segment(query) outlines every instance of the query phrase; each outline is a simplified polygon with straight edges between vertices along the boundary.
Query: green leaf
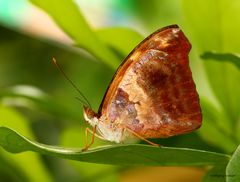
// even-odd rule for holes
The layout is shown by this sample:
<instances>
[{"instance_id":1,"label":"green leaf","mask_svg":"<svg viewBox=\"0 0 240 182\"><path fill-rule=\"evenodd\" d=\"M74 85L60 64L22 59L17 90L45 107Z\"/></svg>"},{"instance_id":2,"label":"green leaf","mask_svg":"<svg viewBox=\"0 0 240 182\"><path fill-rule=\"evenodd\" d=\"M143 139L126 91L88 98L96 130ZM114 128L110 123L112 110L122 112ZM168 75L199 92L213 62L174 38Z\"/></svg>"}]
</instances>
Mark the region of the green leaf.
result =
<instances>
[{"instance_id":1,"label":"green leaf","mask_svg":"<svg viewBox=\"0 0 240 182\"><path fill-rule=\"evenodd\" d=\"M12 130L8 128L4 127L0 127L0 145L6 150L13 153L17 153L27 151L32 151L48 155L74 160L82 161L86 162L107 164L122 165L142 165L157 166L161 165L168 166L174 166L178 165L185 166L197 165L198 166L207 165L226 164L229 160L229 156L227 155L211 152L191 149L183 148L155 147L147 145L139 145L135 144L129 145L124 145L106 146L93 149L85 152L81 152L81 149L74 149L52 146L46 145L31 141Z\"/></svg>"},{"instance_id":2,"label":"green leaf","mask_svg":"<svg viewBox=\"0 0 240 182\"><path fill-rule=\"evenodd\" d=\"M226 169L226 176L227 180L225 181L230 182L239 182L240 180L240 144L238 147L232 156L232 157L229 162Z\"/></svg>"},{"instance_id":3,"label":"green leaf","mask_svg":"<svg viewBox=\"0 0 240 182\"><path fill-rule=\"evenodd\" d=\"M75 44L80 46L88 51L101 61L113 68L117 67L119 63L119 58L115 56L97 36L87 23L76 4L71 0L60 0L62 1L54 0L29 0L34 4L42 9L50 15L58 25L61 28L74 40Z\"/></svg>"},{"instance_id":4,"label":"green leaf","mask_svg":"<svg viewBox=\"0 0 240 182\"><path fill-rule=\"evenodd\" d=\"M105 28L97 30L97 32L96 32L99 38L110 46L118 51L125 57L137 46L137 44L141 42L144 38L144 37L135 31L128 28L118 27L112 27L110 28Z\"/></svg>"},{"instance_id":5,"label":"green leaf","mask_svg":"<svg viewBox=\"0 0 240 182\"><path fill-rule=\"evenodd\" d=\"M210 52L206 52L201 55L201 57L202 59L207 60L225 61L233 63L234 65L238 67L239 70L240 68L240 56L236 54L230 53L220 53Z\"/></svg>"}]
</instances>

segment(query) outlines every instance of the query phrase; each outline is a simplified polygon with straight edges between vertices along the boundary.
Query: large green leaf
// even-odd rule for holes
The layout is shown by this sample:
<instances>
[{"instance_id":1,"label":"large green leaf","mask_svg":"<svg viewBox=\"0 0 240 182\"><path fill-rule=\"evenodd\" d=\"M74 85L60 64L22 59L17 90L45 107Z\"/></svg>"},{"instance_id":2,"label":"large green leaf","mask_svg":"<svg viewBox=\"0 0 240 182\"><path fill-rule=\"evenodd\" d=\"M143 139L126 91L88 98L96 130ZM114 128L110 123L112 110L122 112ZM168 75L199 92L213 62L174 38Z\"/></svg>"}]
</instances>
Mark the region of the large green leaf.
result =
<instances>
[{"instance_id":1,"label":"large green leaf","mask_svg":"<svg viewBox=\"0 0 240 182\"><path fill-rule=\"evenodd\" d=\"M80 46L88 51L100 60L115 69L119 63L119 58L115 56L97 36L90 27L84 18L76 4L71 0L60 0L62 1L54 0L29 0L34 4L42 9L47 12L64 31L74 40L75 44Z\"/></svg>"},{"instance_id":2,"label":"large green leaf","mask_svg":"<svg viewBox=\"0 0 240 182\"><path fill-rule=\"evenodd\" d=\"M227 166L226 171L227 182L239 182L240 180L240 146L238 146L238 147L234 153Z\"/></svg>"},{"instance_id":3,"label":"large green leaf","mask_svg":"<svg viewBox=\"0 0 240 182\"><path fill-rule=\"evenodd\" d=\"M155 147L147 145L131 144L133 145L124 145L106 146L93 149L86 152L81 152L81 149L75 149L52 146L41 144L30 140L24 137L12 130L8 128L4 127L0 127L0 145L9 152L16 153L27 151L32 151L44 154L68 159L82 161L86 162L107 164L122 165L142 165L157 166L161 165L168 166L174 166L179 165L183 166L200 165L209 165L226 164L229 160L229 156L227 155L211 152L191 149L183 148Z\"/></svg>"}]
</instances>

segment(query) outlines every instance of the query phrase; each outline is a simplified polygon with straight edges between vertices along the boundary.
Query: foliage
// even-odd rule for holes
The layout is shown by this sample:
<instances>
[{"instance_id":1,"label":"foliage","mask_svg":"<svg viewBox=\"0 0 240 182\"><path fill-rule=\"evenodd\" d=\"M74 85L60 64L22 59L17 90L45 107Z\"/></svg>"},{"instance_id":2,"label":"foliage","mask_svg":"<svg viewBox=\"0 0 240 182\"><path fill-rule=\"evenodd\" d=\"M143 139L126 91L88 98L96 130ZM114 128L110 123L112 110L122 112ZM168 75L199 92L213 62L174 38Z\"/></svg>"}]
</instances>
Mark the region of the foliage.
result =
<instances>
[{"instance_id":1,"label":"foliage","mask_svg":"<svg viewBox=\"0 0 240 182\"><path fill-rule=\"evenodd\" d=\"M30 0L33 4L45 11L55 22L74 42L74 46L69 47L55 42L33 38L12 31L0 26L0 57L1 61L0 72L1 89L0 94L0 144L5 150L0 149L0 177L6 181L67 181L75 181L91 179L96 181L117 180L121 168L112 165L119 165L170 166L174 165L183 166L212 166L202 181L239 181L240 171L239 163L240 123L240 92L239 47L239 38L240 25L236 23L240 21L240 2L236 0L208 1L173 0L168 2L154 0L150 2L141 1L134 6L135 15L150 32L160 27L171 24L178 24L189 38L193 48L190 54L190 61L194 78L199 92L204 119L202 128L193 135L178 136L160 141L167 147L158 148L141 144L109 145L109 143L96 140L95 148L85 152L79 152L80 146L84 145L84 126L79 130L78 125L85 126L81 113L81 105L74 99L75 93L64 82L61 76L51 65L50 60L54 55L66 71L86 95L96 110L116 68L120 61L144 38L135 30L118 26L94 29L90 26L75 3L69 0L58 1L54 0ZM76 46L90 53L93 57L76 50ZM98 176L105 173L108 178L91 178L91 176ZM72 160L89 162L89 164L76 162ZM92 171L84 170L86 164ZM36 153L44 154L44 160ZM33 162L35 170L29 170ZM17 155L12 155L8 152L18 153L23 152ZM64 161L60 158L71 159L71 161ZM35 153L24 153L31 150ZM59 144L63 147L55 147ZM39 143L33 141L38 139ZM68 146L75 148L66 148Z\"/></svg>"},{"instance_id":2,"label":"foliage","mask_svg":"<svg viewBox=\"0 0 240 182\"><path fill-rule=\"evenodd\" d=\"M88 162L121 165L165 165L214 165L218 164L223 165L227 163L229 159L229 156L211 152L189 149L180 148L156 147L145 145L134 144L128 145L121 145L101 147L84 152L81 151L81 149L72 149L57 147L49 146L41 144L31 141L26 138L7 128L1 126L0 131L1 137L0 144L8 151L13 153L17 153L27 151L32 151L44 154L75 160L83 161ZM109 156L113 156L110 159Z\"/></svg>"}]
</instances>

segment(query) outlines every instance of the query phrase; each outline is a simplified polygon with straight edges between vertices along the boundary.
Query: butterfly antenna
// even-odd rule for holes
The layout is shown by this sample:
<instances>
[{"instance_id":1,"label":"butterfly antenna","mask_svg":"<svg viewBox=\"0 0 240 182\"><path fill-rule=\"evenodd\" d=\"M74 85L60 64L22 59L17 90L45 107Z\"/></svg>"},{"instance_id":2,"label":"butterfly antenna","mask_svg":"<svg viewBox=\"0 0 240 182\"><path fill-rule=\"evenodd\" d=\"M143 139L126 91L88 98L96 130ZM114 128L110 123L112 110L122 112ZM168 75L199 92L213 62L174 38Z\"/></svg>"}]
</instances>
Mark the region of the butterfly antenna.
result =
<instances>
[{"instance_id":1,"label":"butterfly antenna","mask_svg":"<svg viewBox=\"0 0 240 182\"><path fill-rule=\"evenodd\" d=\"M52 60L54 64L57 68L62 74L65 78L72 86L80 95L83 99L83 100L78 97L75 97L79 100L85 105L85 104L89 106L89 108L92 108L90 103L84 95L80 90L73 82L66 74L63 70L62 68L57 62L55 58L52 59Z\"/></svg>"},{"instance_id":2,"label":"butterfly antenna","mask_svg":"<svg viewBox=\"0 0 240 182\"><path fill-rule=\"evenodd\" d=\"M88 105L85 100L83 100L79 97L75 97L75 99L76 99L82 103L86 105Z\"/></svg>"}]
</instances>

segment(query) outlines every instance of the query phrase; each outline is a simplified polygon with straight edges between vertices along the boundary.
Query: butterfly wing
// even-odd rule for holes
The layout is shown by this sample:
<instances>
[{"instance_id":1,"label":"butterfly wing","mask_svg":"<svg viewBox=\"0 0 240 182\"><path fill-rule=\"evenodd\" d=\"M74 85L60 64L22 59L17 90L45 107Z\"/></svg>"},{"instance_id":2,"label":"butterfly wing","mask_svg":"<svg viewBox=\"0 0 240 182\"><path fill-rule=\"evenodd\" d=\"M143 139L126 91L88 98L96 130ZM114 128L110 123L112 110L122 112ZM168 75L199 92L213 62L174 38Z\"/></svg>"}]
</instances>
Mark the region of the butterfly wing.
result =
<instances>
[{"instance_id":1,"label":"butterfly wing","mask_svg":"<svg viewBox=\"0 0 240 182\"><path fill-rule=\"evenodd\" d=\"M99 110L99 115L103 118L102 121L114 123L119 123L123 126L127 127L142 136L148 138L167 137L192 131L200 127L202 118L201 111L199 103L199 99L193 79L188 60L188 56L191 46L189 42L177 25L173 25L159 30L148 37L135 48L129 55L118 69L106 93Z\"/></svg>"}]
</instances>

